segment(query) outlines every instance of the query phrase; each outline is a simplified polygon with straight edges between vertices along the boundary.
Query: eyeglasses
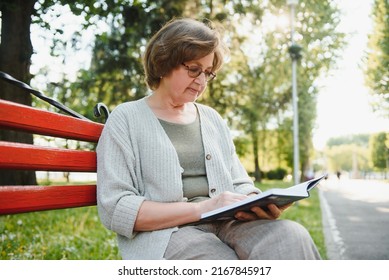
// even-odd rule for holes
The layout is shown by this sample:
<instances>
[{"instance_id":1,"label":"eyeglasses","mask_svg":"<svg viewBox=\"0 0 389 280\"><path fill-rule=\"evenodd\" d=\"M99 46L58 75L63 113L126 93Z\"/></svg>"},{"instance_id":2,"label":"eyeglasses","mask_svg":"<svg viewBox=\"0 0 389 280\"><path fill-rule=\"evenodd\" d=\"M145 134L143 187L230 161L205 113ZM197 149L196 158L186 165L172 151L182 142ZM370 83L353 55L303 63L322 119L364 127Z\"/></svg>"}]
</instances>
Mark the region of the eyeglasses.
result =
<instances>
[{"instance_id":1,"label":"eyeglasses","mask_svg":"<svg viewBox=\"0 0 389 280\"><path fill-rule=\"evenodd\" d=\"M216 74L212 72L208 71L203 71L201 67L197 66L187 66L186 64L182 63L182 64L188 71L188 73L189 77L194 78L200 77L201 73L204 73L206 80L206 82L209 82L213 80L216 76Z\"/></svg>"}]
</instances>

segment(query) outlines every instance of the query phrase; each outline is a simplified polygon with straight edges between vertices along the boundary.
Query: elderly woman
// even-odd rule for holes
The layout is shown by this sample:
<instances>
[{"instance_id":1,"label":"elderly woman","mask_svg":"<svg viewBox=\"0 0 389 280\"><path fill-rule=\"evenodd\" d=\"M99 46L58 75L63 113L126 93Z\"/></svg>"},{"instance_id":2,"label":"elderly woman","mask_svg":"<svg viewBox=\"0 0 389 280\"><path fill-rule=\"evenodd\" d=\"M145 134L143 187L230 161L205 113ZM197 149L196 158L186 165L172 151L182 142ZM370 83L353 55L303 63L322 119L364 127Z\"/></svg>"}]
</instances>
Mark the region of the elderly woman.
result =
<instances>
[{"instance_id":1,"label":"elderly woman","mask_svg":"<svg viewBox=\"0 0 389 280\"><path fill-rule=\"evenodd\" d=\"M236 155L233 142L226 124L215 110L195 102L215 77L223 62L223 56L226 50L217 31L198 21L190 19L177 19L169 22L158 31L149 42L144 57L144 67L147 83L153 94L139 100L121 104L112 113L105 126L97 147L98 181L97 191L99 215L103 224L109 229L117 233L120 252L124 259L314 259L321 258L308 232L300 225L291 221L277 219L284 210L272 204L265 210L255 206L250 212L238 212L232 220L203 223L198 222L202 213L233 203L260 192L253 184Z\"/></svg>"}]
</instances>

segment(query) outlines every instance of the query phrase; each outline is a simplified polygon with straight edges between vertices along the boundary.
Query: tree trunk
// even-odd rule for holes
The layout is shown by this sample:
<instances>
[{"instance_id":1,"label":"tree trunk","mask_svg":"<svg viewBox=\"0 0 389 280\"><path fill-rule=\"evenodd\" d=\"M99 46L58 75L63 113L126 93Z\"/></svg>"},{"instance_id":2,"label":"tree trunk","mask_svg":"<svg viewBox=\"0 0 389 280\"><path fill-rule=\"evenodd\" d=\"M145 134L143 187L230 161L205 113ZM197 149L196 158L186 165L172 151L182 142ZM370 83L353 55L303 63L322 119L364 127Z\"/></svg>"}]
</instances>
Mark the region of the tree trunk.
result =
<instances>
[{"instance_id":1,"label":"tree trunk","mask_svg":"<svg viewBox=\"0 0 389 280\"><path fill-rule=\"evenodd\" d=\"M30 38L30 33L31 17L34 11L34 5L37 0L0 0L0 6L2 18L1 23L0 65L0 71L5 72L26 83L30 82L31 77L29 72L33 50ZM21 185L36 184L35 172L31 171L20 171L0 170L0 185ZM31 95L10 84L0 81L0 98L27 105L31 105L32 100ZM0 132L0 141L10 141L33 144L33 135L14 131L2 130Z\"/></svg>"},{"instance_id":2,"label":"tree trunk","mask_svg":"<svg viewBox=\"0 0 389 280\"><path fill-rule=\"evenodd\" d=\"M254 163L255 170L254 168L254 177L256 182L261 182L261 180L262 178L260 169L258 151L259 153L258 140L258 134L256 130L252 128L251 133L253 147Z\"/></svg>"}]
</instances>

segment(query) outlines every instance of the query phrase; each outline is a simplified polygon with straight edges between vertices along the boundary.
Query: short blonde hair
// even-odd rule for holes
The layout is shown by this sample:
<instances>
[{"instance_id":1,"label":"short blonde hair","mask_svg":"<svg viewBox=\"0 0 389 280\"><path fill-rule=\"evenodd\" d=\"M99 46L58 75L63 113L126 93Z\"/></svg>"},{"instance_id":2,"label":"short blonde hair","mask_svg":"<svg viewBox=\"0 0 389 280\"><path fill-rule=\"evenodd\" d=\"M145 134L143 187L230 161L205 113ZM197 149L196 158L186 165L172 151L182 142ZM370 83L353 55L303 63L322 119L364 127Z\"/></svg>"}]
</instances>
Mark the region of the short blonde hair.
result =
<instances>
[{"instance_id":1,"label":"short blonde hair","mask_svg":"<svg viewBox=\"0 0 389 280\"><path fill-rule=\"evenodd\" d=\"M189 18L182 18L180 19L174 19L170 21L159 30L151 39L146 49L143 60L143 65L145 73L145 80L150 89L154 90L159 87L161 77L165 76L178 66L187 61L199 59L214 52L214 57L212 71L215 72L221 68L225 53L229 51L226 46L222 43L219 32L208 24Z\"/></svg>"}]
</instances>

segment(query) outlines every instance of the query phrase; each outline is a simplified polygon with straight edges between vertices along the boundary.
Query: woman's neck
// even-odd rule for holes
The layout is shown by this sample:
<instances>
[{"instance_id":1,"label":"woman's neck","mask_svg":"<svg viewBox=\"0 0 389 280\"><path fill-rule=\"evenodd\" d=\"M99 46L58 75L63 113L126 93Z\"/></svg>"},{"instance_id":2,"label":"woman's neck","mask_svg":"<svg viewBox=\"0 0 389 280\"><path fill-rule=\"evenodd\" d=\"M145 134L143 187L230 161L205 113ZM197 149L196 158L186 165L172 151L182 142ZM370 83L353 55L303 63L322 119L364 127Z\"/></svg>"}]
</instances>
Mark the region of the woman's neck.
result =
<instances>
[{"instance_id":1,"label":"woman's neck","mask_svg":"<svg viewBox=\"0 0 389 280\"><path fill-rule=\"evenodd\" d=\"M153 93L152 95L147 98L147 103L157 117L158 118L169 122L183 124L188 124L194 122L196 118L197 114L196 108L192 102L186 103L178 104L171 100L163 98L157 94Z\"/></svg>"}]
</instances>

